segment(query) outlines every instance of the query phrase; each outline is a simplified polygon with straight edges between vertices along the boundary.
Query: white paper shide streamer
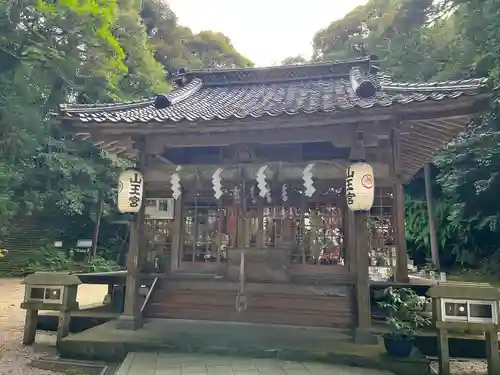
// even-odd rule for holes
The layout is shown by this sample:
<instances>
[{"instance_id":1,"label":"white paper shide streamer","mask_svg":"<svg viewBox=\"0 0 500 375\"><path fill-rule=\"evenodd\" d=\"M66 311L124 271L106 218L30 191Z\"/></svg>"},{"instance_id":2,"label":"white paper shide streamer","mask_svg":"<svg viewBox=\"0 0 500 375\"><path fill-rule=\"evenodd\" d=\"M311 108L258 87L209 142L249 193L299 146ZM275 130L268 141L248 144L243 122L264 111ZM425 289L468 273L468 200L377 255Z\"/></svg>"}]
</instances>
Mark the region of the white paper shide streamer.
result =
<instances>
[{"instance_id":1,"label":"white paper shide streamer","mask_svg":"<svg viewBox=\"0 0 500 375\"><path fill-rule=\"evenodd\" d=\"M234 187L232 191L233 191L233 198L235 202L239 202L241 198L240 189L240 188L236 186L237 187Z\"/></svg>"},{"instance_id":2,"label":"white paper shide streamer","mask_svg":"<svg viewBox=\"0 0 500 375\"><path fill-rule=\"evenodd\" d=\"M251 202L254 204L258 203L257 202L257 200L255 196L255 187L252 185L250 188L250 194Z\"/></svg>"},{"instance_id":3,"label":"white paper shide streamer","mask_svg":"<svg viewBox=\"0 0 500 375\"><path fill-rule=\"evenodd\" d=\"M259 190L259 195L262 199L268 195L269 191L267 184L265 173L265 172L269 166L265 165L260 167L256 175L257 186Z\"/></svg>"},{"instance_id":4,"label":"white paper shide streamer","mask_svg":"<svg viewBox=\"0 0 500 375\"><path fill-rule=\"evenodd\" d=\"M182 168L181 166L177 166L176 169L175 173L172 174L171 179L171 183L172 195L174 199L178 199L181 195L181 191L180 178L179 173Z\"/></svg>"},{"instance_id":5,"label":"white paper shide streamer","mask_svg":"<svg viewBox=\"0 0 500 375\"><path fill-rule=\"evenodd\" d=\"M373 205L374 199L374 178L373 169L368 163L361 162L351 164L347 169L346 174L346 196L348 207L351 211L359 211L363 212L370 211Z\"/></svg>"},{"instance_id":6,"label":"white paper shide streamer","mask_svg":"<svg viewBox=\"0 0 500 375\"><path fill-rule=\"evenodd\" d=\"M316 190L314 187L314 182L312 178L313 174L312 173L312 169L314 168L315 164L308 164L304 170L303 169L303 174L302 178L304 182L303 185L305 188L305 192L304 192L307 197L312 197Z\"/></svg>"},{"instance_id":7,"label":"white paper shide streamer","mask_svg":"<svg viewBox=\"0 0 500 375\"><path fill-rule=\"evenodd\" d=\"M118 210L122 213L138 213L142 205L144 189L144 179L142 173L134 169L128 169L120 174L118 185Z\"/></svg>"},{"instance_id":8,"label":"white paper shide streamer","mask_svg":"<svg viewBox=\"0 0 500 375\"><path fill-rule=\"evenodd\" d=\"M287 184L283 184L282 186L281 193L283 203L288 201L288 188Z\"/></svg>"},{"instance_id":9,"label":"white paper shide streamer","mask_svg":"<svg viewBox=\"0 0 500 375\"><path fill-rule=\"evenodd\" d=\"M221 177L220 176L223 170L222 168L218 168L214 173L212 177L214 196L217 200L219 200L223 194L222 191L221 181Z\"/></svg>"}]
</instances>

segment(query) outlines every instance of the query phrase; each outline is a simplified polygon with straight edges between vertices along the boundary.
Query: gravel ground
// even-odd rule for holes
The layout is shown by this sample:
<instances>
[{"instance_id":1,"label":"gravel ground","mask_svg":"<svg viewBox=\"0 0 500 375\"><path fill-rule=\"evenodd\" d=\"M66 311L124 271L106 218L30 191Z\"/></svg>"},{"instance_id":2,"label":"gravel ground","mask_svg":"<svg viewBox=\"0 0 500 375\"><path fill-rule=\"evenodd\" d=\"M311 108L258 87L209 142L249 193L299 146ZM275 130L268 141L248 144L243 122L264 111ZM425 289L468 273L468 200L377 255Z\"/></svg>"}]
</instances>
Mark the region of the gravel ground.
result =
<instances>
[{"instance_id":1,"label":"gravel ground","mask_svg":"<svg viewBox=\"0 0 500 375\"><path fill-rule=\"evenodd\" d=\"M56 352L55 347L55 336L48 334L37 334L36 344L30 347L25 347L21 343L25 315L24 310L20 309L20 305L24 297L24 286L20 284L21 279L0 279L0 375L59 375L53 372L36 369L29 366L31 359L49 354L53 356ZM107 291L107 287L98 285L84 285L79 286L79 292L78 299L81 305L85 305L89 304L102 302L103 298Z\"/></svg>"},{"instance_id":2,"label":"gravel ground","mask_svg":"<svg viewBox=\"0 0 500 375\"><path fill-rule=\"evenodd\" d=\"M450 362L450 371L452 375L488 375L487 368L487 364L485 360L461 360L459 361L454 361ZM438 363L434 361L431 365L432 369L438 374Z\"/></svg>"}]
</instances>

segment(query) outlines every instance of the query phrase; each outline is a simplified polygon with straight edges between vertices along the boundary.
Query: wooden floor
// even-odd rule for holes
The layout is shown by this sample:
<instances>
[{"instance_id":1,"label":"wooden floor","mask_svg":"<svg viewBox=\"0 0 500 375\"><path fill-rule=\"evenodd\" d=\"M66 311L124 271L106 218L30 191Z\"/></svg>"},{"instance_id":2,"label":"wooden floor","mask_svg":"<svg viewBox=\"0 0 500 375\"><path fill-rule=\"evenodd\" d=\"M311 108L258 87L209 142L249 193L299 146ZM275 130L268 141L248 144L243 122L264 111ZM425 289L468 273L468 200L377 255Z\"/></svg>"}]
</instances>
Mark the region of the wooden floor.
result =
<instances>
[{"instance_id":1,"label":"wooden floor","mask_svg":"<svg viewBox=\"0 0 500 375\"><path fill-rule=\"evenodd\" d=\"M186 354L130 352L115 375L392 375L393 373L385 371L317 363L284 361L276 359L253 359L237 357L206 355Z\"/></svg>"}]
</instances>

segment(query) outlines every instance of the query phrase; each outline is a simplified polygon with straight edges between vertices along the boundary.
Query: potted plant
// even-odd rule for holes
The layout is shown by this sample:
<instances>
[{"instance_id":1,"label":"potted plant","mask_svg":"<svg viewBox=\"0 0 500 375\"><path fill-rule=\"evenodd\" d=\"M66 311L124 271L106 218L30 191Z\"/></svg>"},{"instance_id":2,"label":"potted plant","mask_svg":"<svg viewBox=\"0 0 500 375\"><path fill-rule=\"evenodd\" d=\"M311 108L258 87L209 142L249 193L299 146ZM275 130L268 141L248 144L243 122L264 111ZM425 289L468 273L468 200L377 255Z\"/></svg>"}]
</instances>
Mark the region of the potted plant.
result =
<instances>
[{"instance_id":1,"label":"potted plant","mask_svg":"<svg viewBox=\"0 0 500 375\"><path fill-rule=\"evenodd\" d=\"M417 331L422 328L430 324L430 320L422 314L428 301L417 294L412 289L406 288L397 288L389 287L384 290L381 301L377 302L378 307L383 311L391 331L383 336L384 341L384 345L389 355L397 357L408 357L411 353L413 345L413 340Z\"/></svg>"}]
</instances>

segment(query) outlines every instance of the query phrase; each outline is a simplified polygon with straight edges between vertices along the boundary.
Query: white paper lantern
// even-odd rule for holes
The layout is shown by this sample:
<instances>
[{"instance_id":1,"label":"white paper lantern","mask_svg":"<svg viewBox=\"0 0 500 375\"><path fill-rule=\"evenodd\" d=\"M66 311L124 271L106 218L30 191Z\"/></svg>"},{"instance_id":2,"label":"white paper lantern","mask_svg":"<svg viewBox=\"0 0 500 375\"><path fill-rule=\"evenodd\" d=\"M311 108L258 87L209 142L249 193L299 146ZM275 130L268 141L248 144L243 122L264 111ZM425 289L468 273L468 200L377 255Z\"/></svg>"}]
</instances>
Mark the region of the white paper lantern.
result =
<instances>
[{"instance_id":1,"label":"white paper lantern","mask_svg":"<svg viewBox=\"0 0 500 375\"><path fill-rule=\"evenodd\" d=\"M119 177L118 196L118 210L122 213L136 213L140 210L143 201L144 185L144 179L142 173L134 169L130 169L121 173Z\"/></svg>"},{"instance_id":2,"label":"white paper lantern","mask_svg":"<svg viewBox=\"0 0 500 375\"><path fill-rule=\"evenodd\" d=\"M374 197L374 180L373 169L369 164L362 162L352 164L347 168L346 175L346 197L348 206L351 211L369 211L373 205Z\"/></svg>"}]
</instances>

